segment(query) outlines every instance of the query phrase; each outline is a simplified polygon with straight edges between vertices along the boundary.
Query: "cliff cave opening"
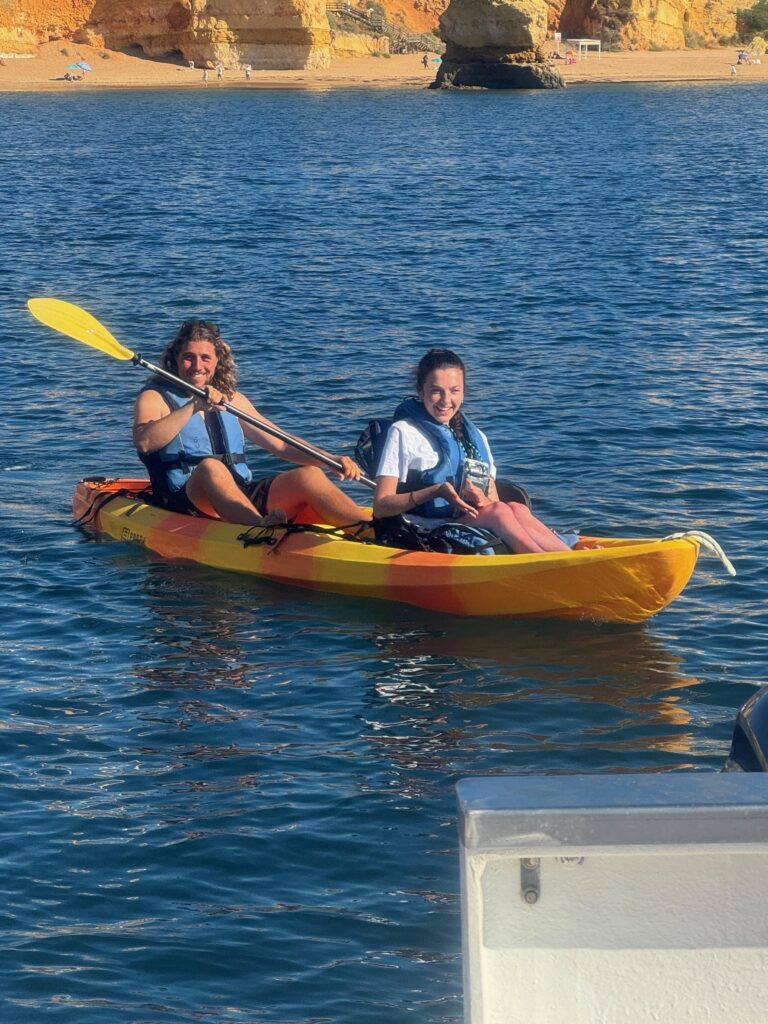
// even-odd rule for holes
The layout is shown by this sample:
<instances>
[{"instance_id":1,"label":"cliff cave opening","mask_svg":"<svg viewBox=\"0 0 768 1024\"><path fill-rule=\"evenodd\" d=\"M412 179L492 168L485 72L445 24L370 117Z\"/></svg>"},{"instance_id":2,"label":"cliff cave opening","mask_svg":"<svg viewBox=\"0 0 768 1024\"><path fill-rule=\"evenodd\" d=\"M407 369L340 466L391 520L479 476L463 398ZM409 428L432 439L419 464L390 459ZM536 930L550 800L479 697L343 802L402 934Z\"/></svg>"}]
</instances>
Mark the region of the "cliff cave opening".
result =
<instances>
[{"instance_id":1,"label":"cliff cave opening","mask_svg":"<svg viewBox=\"0 0 768 1024\"><path fill-rule=\"evenodd\" d=\"M161 62L176 65L187 65L188 62L182 51L178 49L169 50L161 54L153 53L149 55L140 44L135 43L128 46L121 47L121 52L131 56L153 61L154 62Z\"/></svg>"}]
</instances>

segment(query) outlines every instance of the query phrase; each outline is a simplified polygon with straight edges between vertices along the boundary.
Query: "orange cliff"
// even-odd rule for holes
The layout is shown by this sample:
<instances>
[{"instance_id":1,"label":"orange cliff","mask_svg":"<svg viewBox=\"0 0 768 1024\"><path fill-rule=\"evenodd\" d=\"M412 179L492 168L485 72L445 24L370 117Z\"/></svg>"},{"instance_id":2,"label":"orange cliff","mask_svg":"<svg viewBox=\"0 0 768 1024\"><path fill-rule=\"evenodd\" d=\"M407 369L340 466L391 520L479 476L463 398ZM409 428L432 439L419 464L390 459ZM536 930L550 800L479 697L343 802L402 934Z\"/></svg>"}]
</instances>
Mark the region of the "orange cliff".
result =
<instances>
[{"instance_id":1,"label":"orange cliff","mask_svg":"<svg viewBox=\"0 0 768 1024\"><path fill-rule=\"evenodd\" d=\"M40 43L61 39L117 50L138 46L150 57L176 53L196 62L220 62L228 67L249 63L261 69L320 68L330 65L330 31L324 0L157 0L8 0L0 6L0 52L32 56Z\"/></svg>"},{"instance_id":2,"label":"orange cliff","mask_svg":"<svg viewBox=\"0 0 768 1024\"><path fill-rule=\"evenodd\" d=\"M563 38L580 36L600 39L616 48L646 50L651 48L668 49L683 49L692 45L713 46L731 41L737 32L736 10L753 6L756 0L628 0L618 5L607 0L547 0L549 11L549 28L562 32Z\"/></svg>"},{"instance_id":3,"label":"orange cliff","mask_svg":"<svg viewBox=\"0 0 768 1024\"><path fill-rule=\"evenodd\" d=\"M174 53L197 63L221 61L227 67L249 63L256 69L327 68L331 58L331 35L326 12L326 0L3 0L0 4L0 53L32 57L41 43L61 39L119 50L138 46L150 57ZM563 37L590 36L629 49L667 48L680 50L693 42L710 45L732 38L736 30L736 9L753 5L751 0L625 0L620 6L605 0L541 0L547 4L549 29L561 31ZM448 0L380 0L390 21L416 32L436 32L439 17L448 6ZM352 6L368 9L366 0L351 0Z\"/></svg>"},{"instance_id":4,"label":"orange cliff","mask_svg":"<svg viewBox=\"0 0 768 1024\"><path fill-rule=\"evenodd\" d=\"M0 6L0 52L9 55L32 56L36 53L38 44L53 38L72 39L88 21L96 0L6 0Z\"/></svg>"}]
</instances>

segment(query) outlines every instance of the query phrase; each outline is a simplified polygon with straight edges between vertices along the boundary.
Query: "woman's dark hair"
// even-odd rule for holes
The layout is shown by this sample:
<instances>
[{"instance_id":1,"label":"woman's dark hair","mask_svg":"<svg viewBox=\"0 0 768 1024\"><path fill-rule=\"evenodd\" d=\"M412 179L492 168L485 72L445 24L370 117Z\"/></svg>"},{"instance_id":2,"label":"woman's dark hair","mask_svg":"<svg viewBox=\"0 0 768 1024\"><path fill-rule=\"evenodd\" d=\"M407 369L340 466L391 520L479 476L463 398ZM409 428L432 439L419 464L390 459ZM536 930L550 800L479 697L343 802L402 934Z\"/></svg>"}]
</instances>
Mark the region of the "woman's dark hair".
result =
<instances>
[{"instance_id":1,"label":"woman's dark hair","mask_svg":"<svg viewBox=\"0 0 768 1024\"><path fill-rule=\"evenodd\" d=\"M162 366L170 372L177 374L177 358L185 344L192 341L208 341L213 345L217 358L217 368L210 385L222 392L230 399L236 391L237 377L237 370L231 347L221 336L218 326L211 322L195 319L191 319L183 322L172 341L168 345L163 355Z\"/></svg>"},{"instance_id":2,"label":"woman's dark hair","mask_svg":"<svg viewBox=\"0 0 768 1024\"><path fill-rule=\"evenodd\" d=\"M428 376L435 370L449 368L455 368L460 369L466 381L466 368L460 357L450 350L433 348L419 362L416 372L416 381L417 391L421 392Z\"/></svg>"}]
</instances>

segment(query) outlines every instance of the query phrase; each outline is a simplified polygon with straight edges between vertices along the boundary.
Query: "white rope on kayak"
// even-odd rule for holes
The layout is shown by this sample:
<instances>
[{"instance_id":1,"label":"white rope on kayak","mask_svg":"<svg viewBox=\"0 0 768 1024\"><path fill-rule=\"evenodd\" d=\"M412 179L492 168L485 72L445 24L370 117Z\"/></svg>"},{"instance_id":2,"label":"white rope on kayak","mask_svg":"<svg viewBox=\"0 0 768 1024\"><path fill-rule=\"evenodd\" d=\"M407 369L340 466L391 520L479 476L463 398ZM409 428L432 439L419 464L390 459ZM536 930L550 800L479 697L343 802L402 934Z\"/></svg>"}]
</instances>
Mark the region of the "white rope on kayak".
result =
<instances>
[{"instance_id":1,"label":"white rope on kayak","mask_svg":"<svg viewBox=\"0 0 768 1024\"><path fill-rule=\"evenodd\" d=\"M695 540L709 553L719 558L730 576L737 576L736 570L717 541L710 535L705 532L696 530L691 531L675 533L662 538L662 541L684 539L691 539Z\"/></svg>"}]
</instances>

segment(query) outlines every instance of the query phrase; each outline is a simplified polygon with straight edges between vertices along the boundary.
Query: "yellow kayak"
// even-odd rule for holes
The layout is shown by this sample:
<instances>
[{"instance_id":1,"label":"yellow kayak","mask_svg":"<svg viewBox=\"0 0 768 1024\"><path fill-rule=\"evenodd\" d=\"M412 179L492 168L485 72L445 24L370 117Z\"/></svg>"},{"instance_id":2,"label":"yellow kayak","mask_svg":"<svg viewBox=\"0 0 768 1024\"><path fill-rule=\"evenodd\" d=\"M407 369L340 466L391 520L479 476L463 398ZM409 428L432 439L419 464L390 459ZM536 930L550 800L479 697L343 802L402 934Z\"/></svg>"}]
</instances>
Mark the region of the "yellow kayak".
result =
<instances>
[{"instance_id":1,"label":"yellow kayak","mask_svg":"<svg viewBox=\"0 0 768 1024\"><path fill-rule=\"evenodd\" d=\"M522 618L547 617L627 623L639 623L660 611L680 594L691 577L699 552L699 542L689 537L668 540L583 538L573 551L540 554L487 556L438 554L390 548L336 533L287 532L282 528L251 528L207 518L172 513L147 503L148 481L129 479L91 479L78 483L72 505L77 523L116 539L141 544L164 558L188 560L218 569L246 573L314 590L400 602L451 615Z\"/></svg>"}]
</instances>

